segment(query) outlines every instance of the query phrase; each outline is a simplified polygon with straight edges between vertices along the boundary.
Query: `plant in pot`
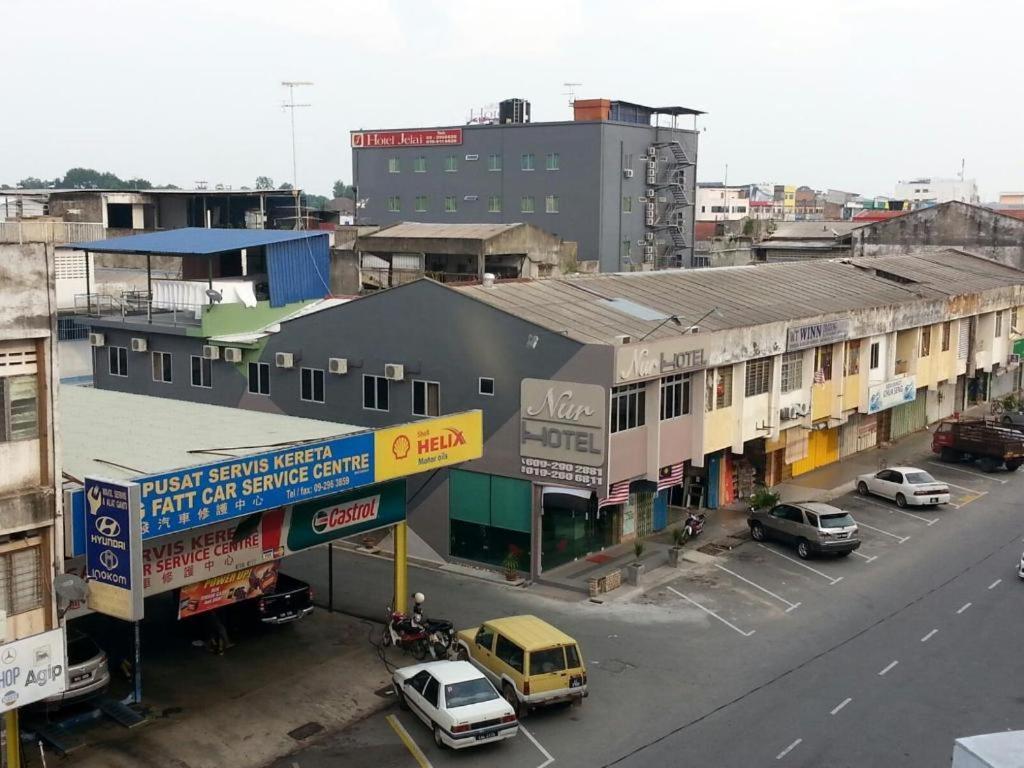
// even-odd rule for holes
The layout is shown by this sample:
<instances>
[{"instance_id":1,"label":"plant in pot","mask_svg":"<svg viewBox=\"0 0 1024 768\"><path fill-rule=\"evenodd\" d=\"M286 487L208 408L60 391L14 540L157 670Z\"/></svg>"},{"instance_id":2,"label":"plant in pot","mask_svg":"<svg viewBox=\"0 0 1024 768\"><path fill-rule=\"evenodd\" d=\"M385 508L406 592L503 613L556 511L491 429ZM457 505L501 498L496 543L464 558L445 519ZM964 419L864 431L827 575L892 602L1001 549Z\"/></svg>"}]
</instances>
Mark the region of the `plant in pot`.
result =
<instances>
[{"instance_id":1,"label":"plant in pot","mask_svg":"<svg viewBox=\"0 0 1024 768\"><path fill-rule=\"evenodd\" d=\"M771 490L765 486L761 486L754 491L750 498L750 506L755 510L759 510L770 509L779 503L780 498L780 494Z\"/></svg>"},{"instance_id":2,"label":"plant in pot","mask_svg":"<svg viewBox=\"0 0 1024 768\"><path fill-rule=\"evenodd\" d=\"M688 541L685 526L672 529L672 536L673 546L668 550L669 560L669 564L677 569L682 561L681 555L683 550L683 545Z\"/></svg>"},{"instance_id":3,"label":"plant in pot","mask_svg":"<svg viewBox=\"0 0 1024 768\"><path fill-rule=\"evenodd\" d=\"M636 539L633 544L633 548L635 557L635 561L627 566L627 576L631 584L638 585L642 576L645 571L645 567L640 559L645 548L644 542L640 539Z\"/></svg>"},{"instance_id":4,"label":"plant in pot","mask_svg":"<svg viewBox=\"0 0 1024 768\"><path fill-rule=\"evenodd\" d=\"M507 581L514 581L518 578L519 562L519 558L516 552L510 550L506 555L502 563L505 577Z\"/></svg>"}]
</instances>

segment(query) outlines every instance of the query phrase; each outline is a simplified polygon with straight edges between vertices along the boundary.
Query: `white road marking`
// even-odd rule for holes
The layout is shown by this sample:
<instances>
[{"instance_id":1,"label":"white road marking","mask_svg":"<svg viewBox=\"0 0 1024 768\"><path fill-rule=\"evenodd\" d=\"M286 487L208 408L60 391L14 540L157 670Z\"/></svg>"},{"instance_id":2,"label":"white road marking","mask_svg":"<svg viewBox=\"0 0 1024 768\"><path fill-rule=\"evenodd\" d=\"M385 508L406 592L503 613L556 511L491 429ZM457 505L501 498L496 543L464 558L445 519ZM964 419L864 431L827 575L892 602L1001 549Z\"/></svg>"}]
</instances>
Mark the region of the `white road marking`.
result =
<instances>
[{"instance_id":1,"label":"white road marking","mask_svg":"<svg viewBox=\"0 0 1024 768\"><path fill-rule=\"evenodd\" d=\"M778 600L788 607L786 611L788 613L800 605L801 602L793 603L771 591L740 575L718 564L715 564L717 568L745 582Z\"/></svg>"},{"instance_id":2,"label":"white road marking","mask_svg":"<svg viewBox=\"0 0 1024 768\"><path fill-rule=\"evenodd\" d=\"M898 660L895 660L888 665L878 673L879 676L883 676L889 671L893 668L899 663Z\"/></svg>"},{"instance_id":3,"label":"white road marking","mask_svg":"<svg viewBox=\"0 0 1024 768\"><path fill-rule=\"evenodd\" d=\"M856 550L851 553L862 558L868 562L868 563L872 562L877 559L877 555L868 556Z\"/></svg>"},{"instance_id":4,"label":"white road marking","mask_svg":"<svg viewBox=\"0 0 1024 768\"><path fill-rule=\"evenodd\" d=\"M534 745L541 753L546 758L544 762L537 766L537 768L544 768L553 762L554 762L554 758L520 722L519 729Z\"/></svg>"},{"instance_id":5,"label":"white road marking","mask_svg":"<svg viewBox=\"0 0 1024 768\"><path fill-rule=\"evenodd\" d=\"M857 521L858 526L866 528L891 537L897 539L901 544L910 539L910 536L901 536L867 524L860 520Z\"/></svg>"},{"instance_id":6,"label":"white road marking","mask_svg":"<svg viewBox=\"0 0 1024 768\"><path fill-rule=\"evenodd\" d=\"M1002 578L998 579L988 586L989 590L993 589L1002 582Z\"/></svg>"},{"instance_id":7,"label":"white road marking","mask_svg":"<svg viewBox=\"0 0 1024 768\"><path fill-rule=\"evenodd\" d=\"M979 477L990 481L1002 484L1006 484L1007 480L993 477L988 474L973 471L951 466L945 463L934 461L929 461L928 463L945 469Z\"/></svg>"},{"instance_id":8,"label":"white road marking","mask_svg":"<svg viewBox=\"0 0 1024 768\"><path fill-rule=\"evenodd\" d=\"M859 500L885 510L891 513L898 512L926 523L929 526L938 521L938 518L933 519L924 517L907 511L895 506L886 505L865 497L859 497Z\"/></svg>"},{"instance_id":9,"label":"white road marking","mask_svg":"<svg viewBox=\"0 0 1024 768\"><path fill-rule=\"evenodd\" d=\"M964 486L944 480L937 481L972 494L986 495L988 491L979 490L974 488Z\"/></svg>"},{"instance_id":10,"label":"white road marking","mask_svg":"<svg viewBox=\"0 0 1024 768\"><path fill-rule=\"evenodd\" d=\"M800 561L782 554L769 547L765 546L764 544L758 543L758 545L769 552L811 571L829 581L833 585L844 579L841 577L833 578L822 572Z\"/></svg>"},{"instance_id":11,"label":"white road marking","mask_svg":"<svg viewBox=\"0 0 1024 768\"><path fill-rule=\"evenodd\" d=\"M969 608L972 604L971 602L967 602L956 611L957 615L961 614Z\"/></svg>"},{"instance_id":12,"label":"white road marking","mask_svg":"<svg viewBox=\"0 0 1024 768\"><path fill-rule=\"evenodd\" d=\"M751 636L757 630L744 631L739 628L730 622L686 595L668 585L667 589L682 598L686 600L708 614L717 619L724 624L745 637Z\"/></svg>"},{"instance_id":13,"label":"white road marking","mask_svg":"<svg viewBox=\"0 0 1024 768\"><path fill-rule=\"evenodd\" d=\"M802 742L802 738L798 738L781 752L777 755L776 760L780 760L782 759L797 746Z\"/></svg>"},{"instance_id":14,"label":"white road marking","mask_svg":"<svg viewBox=\"0 0 1024 768\"><path fill-rule=\"evenodd\" d=\"M926 642L938 632L938 629L934 629L929 632L923 637L921 638L921 642Z\"/></svg>"},{"instance_id":15,"label":"white road marking","mask_svg":"<svg viewBox=\"0 0 1024 768\"><path fill-rule=\"evenodd\" d=\"M853 700L849 697L848 697L841 702L841 703L831 710L830 714L834 716Z\"/></svg>"}]
</instances>

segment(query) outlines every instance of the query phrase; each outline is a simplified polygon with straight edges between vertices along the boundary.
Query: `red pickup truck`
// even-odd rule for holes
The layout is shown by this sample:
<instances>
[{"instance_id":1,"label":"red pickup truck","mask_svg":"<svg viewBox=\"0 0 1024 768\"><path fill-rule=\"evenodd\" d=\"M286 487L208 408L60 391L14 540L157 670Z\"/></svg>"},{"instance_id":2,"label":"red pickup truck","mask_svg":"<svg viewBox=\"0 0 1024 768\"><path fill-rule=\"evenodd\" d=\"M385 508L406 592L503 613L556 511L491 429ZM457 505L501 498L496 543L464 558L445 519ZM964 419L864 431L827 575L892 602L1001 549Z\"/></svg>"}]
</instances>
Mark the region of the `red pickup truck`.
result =
<instances>
[{"instance_id":1,"label":"red pickup truck","mask_svg":"<svg viewBox=\"0 0 1024 768\"><path fill-rule=\"evenodd\" d=\"M932 450L944 461L952 462L963 461L977 461L982 471L991 472L1005 465L1007 471L1016 471L1024 461L1024 435L1017 430L979 420L946 421L941 423L933 433Z\"/></svg>"}]
</instances>

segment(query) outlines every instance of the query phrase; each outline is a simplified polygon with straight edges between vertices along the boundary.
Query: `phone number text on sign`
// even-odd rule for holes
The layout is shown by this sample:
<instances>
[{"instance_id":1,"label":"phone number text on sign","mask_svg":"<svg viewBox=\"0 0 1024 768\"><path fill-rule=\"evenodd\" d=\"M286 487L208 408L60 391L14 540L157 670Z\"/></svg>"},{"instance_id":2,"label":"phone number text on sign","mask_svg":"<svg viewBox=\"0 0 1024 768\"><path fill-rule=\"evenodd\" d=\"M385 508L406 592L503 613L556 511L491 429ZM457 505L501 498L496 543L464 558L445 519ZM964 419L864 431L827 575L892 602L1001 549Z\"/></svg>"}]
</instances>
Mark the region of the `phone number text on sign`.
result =
<instances>
[{"instance_id":1,"label":"phone number text on sign","mask_svg":"<svg viewBox=\"0 0 1024 768\"><path fill-rule=\"evenodd\" d=\"M590 487L602 486L603 476L603 467L592 467L566 462L524 457L521 461L521 470L524 475L550 480L556 480Z\"/></svg>"}]
</instances>

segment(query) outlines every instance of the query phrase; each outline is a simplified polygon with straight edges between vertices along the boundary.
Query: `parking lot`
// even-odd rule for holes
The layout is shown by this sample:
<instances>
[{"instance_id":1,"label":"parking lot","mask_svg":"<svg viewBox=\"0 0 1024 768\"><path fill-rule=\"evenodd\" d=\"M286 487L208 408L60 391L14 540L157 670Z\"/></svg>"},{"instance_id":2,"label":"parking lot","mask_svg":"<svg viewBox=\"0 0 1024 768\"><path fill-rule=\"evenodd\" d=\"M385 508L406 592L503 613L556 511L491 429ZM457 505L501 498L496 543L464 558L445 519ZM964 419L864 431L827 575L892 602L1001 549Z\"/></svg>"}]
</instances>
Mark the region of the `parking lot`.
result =
<instances>
[{"instance_id":1,"label":"parking lot","mask_svg":"<svg viewBox=\"0 0 1024 768\"><path fill-rule=\"evenodd\" d=\"M944 530L974 512L972 506L995 488L1005 485L1016 475L1005 472L986 474L969 465L954 465L926 460L919 465L950 488L949 505L900 508L890 500L875 496L860 496L855 490L833 500L832 504L849 512L858 524L862 546L845 558L823 556L801 561L792 547L777 541L759 542L751 541L731 551L722 553L704 566L650 592L644 600L671 609L699 610L708 618L707 631L731 632L752 640L768 623L783 621L796 611L811 611L840 599L844 583L862 578L883 559L898 557L908 548L918 546L929 537L942 536Z\"/></svg>"}]
</instances>

